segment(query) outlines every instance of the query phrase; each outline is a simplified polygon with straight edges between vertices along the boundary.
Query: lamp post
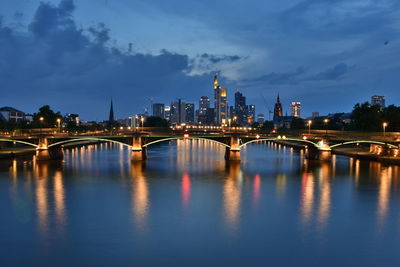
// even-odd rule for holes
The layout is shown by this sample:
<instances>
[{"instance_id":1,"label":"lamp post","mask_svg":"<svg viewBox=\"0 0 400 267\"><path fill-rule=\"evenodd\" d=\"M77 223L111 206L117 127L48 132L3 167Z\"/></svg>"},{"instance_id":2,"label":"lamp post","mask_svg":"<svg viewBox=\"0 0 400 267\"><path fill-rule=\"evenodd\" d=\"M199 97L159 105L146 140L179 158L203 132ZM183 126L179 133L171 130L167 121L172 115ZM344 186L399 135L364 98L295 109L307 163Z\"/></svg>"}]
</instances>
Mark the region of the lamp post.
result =
<instances>
[{"instance_id":1,"label":"lamp post","mask_svg":"<svg viewBox=\"0 0 400 267\"><path fill-rule=\"evenodd\" d=\"M60 132L61 132L61 119L59 118L57 118L58 127Z\"/></svg>"},{"instance_id":2,"label":"lamp post","mask_svg":"<svg viewBox=\"0 0 400 267\"><path fill-rule=\"evenodd\" d=\"M231 118L229 118L228 121L229 129L231 126Z\"/></svg>"},{"instance_id":3,"label":"lamp post","mask_svg":"<svg viewBox=\"0 0 400 267\"><path fill-rule=\"evenodd\" d=\"M44 117L41 116L39 119L40 123L40 133L42 133L43 125Z\"/></svg>"},{"instance_id":4,"label":"lamp post","mask_svg":"<svg viewBox=\"0 0 400 267\"><path fill-rule=\"evenodd\" d=\"M386 123L385 121L383 124L383 136L386 136L386 128L388 125L387 121Z\"/></svg>"},{"instance_id":5,"label":"lamp post","mask_svg":"<svg viewBox=\"0 0 400 267\"><path fill-rule=\"evenodd\" d=\"M311 127L312 121L310 120L308 120L308 133L310 136L311 132Z\"/></svg>"},{"instance_id":6,"label":"lamp post","mask_svg":"<svg viewBox=\"0 0 400 267\"><path fill-rule=\"evenodd\" d=\"M143 133L144 123L144 118L142 115L141 119L142 127L142 131Z\"/></svg>"},{"instance_id":7,"label":"lamp post","mask_svg":"<svg viewBox=\"0 0 400 267\"><path fill-rule=\"evenodd\" d=\"M325 125L326 133L326 135L328 135L328 131L327 127L328 125L329 119L325 118L323 121Z\"/></svg>"}]
</instances>

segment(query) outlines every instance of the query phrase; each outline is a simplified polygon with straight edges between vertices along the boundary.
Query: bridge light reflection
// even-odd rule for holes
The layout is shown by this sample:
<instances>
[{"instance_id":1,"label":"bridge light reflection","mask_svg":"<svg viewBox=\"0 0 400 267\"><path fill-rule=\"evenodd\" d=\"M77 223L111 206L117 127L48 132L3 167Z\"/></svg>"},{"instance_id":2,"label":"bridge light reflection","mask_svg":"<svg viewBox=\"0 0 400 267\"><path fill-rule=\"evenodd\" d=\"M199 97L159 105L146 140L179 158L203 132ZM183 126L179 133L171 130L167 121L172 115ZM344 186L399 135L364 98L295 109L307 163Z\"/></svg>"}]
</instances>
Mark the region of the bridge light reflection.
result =
<instances>
[{"instance_id":1,"label":"bridge light reflection","mask_svg":"<svg viewBox=\"0 0 400 267\"><path fill-rule=\"evenodd\" d=\"M238 227L239 222L240 210L240 204L241 192L240 188L241 184L240 177L241 173L240 168L240 164L229 164L228 169L228 176L225 181L223 189L224 202L223 203L225 215L226 222L230 231L236 231Z\"/></svg>"},{"instance_id":2,"label":"bridge light reflection","mask_svg":"<svg viewBox=\"0 0 400 267\"><path fill-rule=\"evenodd\" d=\"M191 192L191 184L190 177L188 173L184 173L182 176L181 189L182 187L182 205L185 210L189 205L190 196Z\"/></svg>"},{"instance_id":3,"label":"bridge light reflection","mask_svg":"<svg viewBox=\"0 0 400 267\"><path fill-rule=\"evenodd\" d=\"M143 233L147 231L147 216L150 203L149 202L149 191L148 186L143 170L144 167L142 162L135 162L137 163L132 163L131 167L132 183L132 202L134 218L135 226L139 232Z\"/></svg>"}]
</instances>

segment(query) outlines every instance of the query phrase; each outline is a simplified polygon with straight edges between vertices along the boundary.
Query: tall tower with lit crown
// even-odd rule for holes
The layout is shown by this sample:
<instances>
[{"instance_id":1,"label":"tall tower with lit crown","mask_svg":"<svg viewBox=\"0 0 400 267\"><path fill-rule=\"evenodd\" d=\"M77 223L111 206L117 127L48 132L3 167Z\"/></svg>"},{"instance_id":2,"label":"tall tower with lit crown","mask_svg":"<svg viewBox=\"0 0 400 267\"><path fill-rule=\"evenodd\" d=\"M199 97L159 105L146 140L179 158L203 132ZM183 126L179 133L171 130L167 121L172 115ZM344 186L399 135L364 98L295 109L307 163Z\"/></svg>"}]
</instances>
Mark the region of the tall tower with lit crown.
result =
<instances>
[{"instance_id":1,"label":"tall tower with lit crown","mask_svg":"<svg viewBox=\"0 0 400 267\"><path fill-rule=\"evenodd\" d=\"M274 110L274 114L273 119L274 121L278 119L283 116L282 105L280 101L280 98L278 93L276 104L275 102Z\"/></svg>"},{"instance_id":2,"label":"tall tower with lit crown","mask_svg":"<svg viewBox=\"0 0 400 267\"><path fill-rule=\"evenodd\" d=\"M214 95L215 115L215 123L216 125L220 125L224 123L226 123L228 114L227 93L227 89L223 88L219 85L218 78L217 74L215 74L214 79Z\"/></svg>"}]
</instances>

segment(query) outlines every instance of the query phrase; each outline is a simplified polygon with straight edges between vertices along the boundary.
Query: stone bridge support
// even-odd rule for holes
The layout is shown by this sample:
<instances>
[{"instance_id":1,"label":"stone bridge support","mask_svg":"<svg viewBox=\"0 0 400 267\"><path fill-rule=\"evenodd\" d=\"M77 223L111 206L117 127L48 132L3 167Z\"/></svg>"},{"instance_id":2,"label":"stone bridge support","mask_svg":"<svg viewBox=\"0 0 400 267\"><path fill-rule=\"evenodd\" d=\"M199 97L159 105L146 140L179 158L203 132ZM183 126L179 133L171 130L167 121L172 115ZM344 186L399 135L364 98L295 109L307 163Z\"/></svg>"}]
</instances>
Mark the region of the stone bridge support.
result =
<instances>
[{"instance_id":1,"label":"stone bridge support","mask_svg":"<svg viewBox=\"0 0 400 267\"><path fill-rule=\"evenodd\" d=\"M133 162L142 161L146 159L147 157L147 152L146 147L143 147L142 136L139 134L133 136L132 145L133 146L132 151L131 161Z\"/></svg>"},{"instance_id":2,"label":"stone bridge support","mask_svg":"<svg viewBox=\"0 0 400 267\"><path fill-rule=\"evenodd\" d=\"M225 158L226 160L239 162L240 160L240 150L239 137L234 135L230 137L230 147L226 147Z\"/></svg>"},{"instance_id":3,"label":"stone bridge support","mask_svg":"<svg viewBox=\"0 0 400 267\"><path fill-rule=\"evenodd\" d=\"M371 144L370 147L370 152L376 154L376 155L385 156L396 157L400 156L400 150L399 148L391 147L384 145L375 144Z\"/></svg>"},{"instance_id":4,"label":"stone bridge support","mask_svg":"<svg viewBox=\"0 0 400 267\"><path fill-rule=\"evenodd\" d=\"M320 149L316 147L312 146L308 146L305 150L305 155L306 159L315 160L326 161L330 161L331 159L332 154L330 149Z\"/></svg>"},{"instance_id":5,"label":"stone bridge support","mask_svg":"<svg viewBox=\"0 0 400 267\"><path fill-rule=\"evenodd\" d=\"M45 137L40 137L39 140L38 146L36 150L36 161L60 160L62 160L64 156L63 149L61 146L56 146L49 148L48 145L48 139Z\"/></svg>"}]
</instances>

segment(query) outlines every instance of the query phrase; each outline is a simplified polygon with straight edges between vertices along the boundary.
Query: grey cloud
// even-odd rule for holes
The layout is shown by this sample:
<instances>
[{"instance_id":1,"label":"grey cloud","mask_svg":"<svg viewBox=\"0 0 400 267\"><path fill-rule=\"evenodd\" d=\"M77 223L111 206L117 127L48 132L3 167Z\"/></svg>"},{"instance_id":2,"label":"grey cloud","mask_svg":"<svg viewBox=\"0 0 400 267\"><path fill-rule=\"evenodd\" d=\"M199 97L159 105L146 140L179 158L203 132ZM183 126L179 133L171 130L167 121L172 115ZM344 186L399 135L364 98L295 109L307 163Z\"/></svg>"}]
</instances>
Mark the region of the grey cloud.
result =
<instances>
[{"instance_id":1,"label":"grey cloud","mask_svg":"<svg viewBox=\"0 0 400 267\"><path fill-rule=\"evenodd\" d=\"M32 106L33 112L39 106L45 104L54 104L57 110L78 112L85 118L98 118L98 107L104 103L106 112L108 100L113 94L116 105L117 116L121 117L130 115L135 112L142 112L143 105L149 96L156 97L157 101L168 102L177 97L192 99L190 88L204 95L208 91L211 78L211 74L197 75L187 75L191 68L189 56L163 50L157 55L137 53L126 53L116 48L106 45L109 39L109 31L103 23L85 30L77 27L72 16L73 2L64 0L57 6L47 3L40 4L30 25L28 34L22 34L5 26L0 21L0 88L15 91L24 97L17 100L21 106ZM2 97L4 101L11 101L12 95ZM91 106L96 106L94 110L87 107Z\"/></svg>"},{"instance_id":2,"label":"grey cloud","mask_svg":"<svg viewBox=\"0 0 400 267\"><path fill-rule=\"evenodd\" d=\"M295 72L277 73L273 72L259 77L251 80L254 82L263 82L272 85L290 84L297 83L299 79L300 76L306 73L306 69L302 67L298 67Z\"/></svg>"},{"instance_id":3,"label":"grey cloud","mask_svg":"<svg viewBox=\"0 0 400 267\"><path fill-rule=\"evenodd\" d=\"M337 80L343 77L349 70L349 68L347 64L343 63L339 63L332 68L330 68L313 76L308 78L308 80Z\"/></svg>"}]
</instances>

